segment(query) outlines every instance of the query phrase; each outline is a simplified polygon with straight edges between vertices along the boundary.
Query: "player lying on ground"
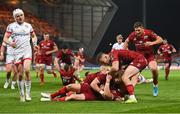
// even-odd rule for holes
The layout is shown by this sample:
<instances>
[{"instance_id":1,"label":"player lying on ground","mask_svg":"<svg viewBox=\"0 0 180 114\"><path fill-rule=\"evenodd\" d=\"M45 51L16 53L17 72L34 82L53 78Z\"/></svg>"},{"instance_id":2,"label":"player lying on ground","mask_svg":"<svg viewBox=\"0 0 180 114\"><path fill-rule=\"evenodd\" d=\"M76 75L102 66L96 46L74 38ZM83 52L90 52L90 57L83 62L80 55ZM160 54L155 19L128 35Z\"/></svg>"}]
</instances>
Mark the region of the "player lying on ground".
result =
<instances>
[{"instance_id":1,"label":"player lying on ground","mask_svg":"<svg viewBox=\"0 0 180 114\"><path fill-rule=\"evenodd\" d=\"M117 88L116 90L113 86L119 83L119 77L123 74L119 73L116 73L116 75L114 75L115 73L113 75L107 74L109 75L98 75L96 76L105 77L102 79L105 79L105 83L99 85L99 87L103 93L103 95L101 92L101 94L92 90L91 86L87 83L86 82L86 81L80 84L71 84L64 87L57 92L54 93L50 95L50 94L41 93L42 96L47 98L41 98L41 101L61 101L78 100L121 100L122 96L120 92ZM70 92L75 92L72 94L67 94Z\"/></svg>"}]
</instances>

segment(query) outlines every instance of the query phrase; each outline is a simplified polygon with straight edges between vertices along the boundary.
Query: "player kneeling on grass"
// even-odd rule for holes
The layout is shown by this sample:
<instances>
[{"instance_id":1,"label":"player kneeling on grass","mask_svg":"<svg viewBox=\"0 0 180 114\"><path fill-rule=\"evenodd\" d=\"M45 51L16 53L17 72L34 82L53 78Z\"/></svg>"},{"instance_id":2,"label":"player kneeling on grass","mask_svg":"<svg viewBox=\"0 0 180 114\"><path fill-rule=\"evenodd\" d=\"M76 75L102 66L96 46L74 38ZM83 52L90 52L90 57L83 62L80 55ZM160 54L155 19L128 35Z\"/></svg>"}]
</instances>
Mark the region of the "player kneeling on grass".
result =
<instances>
[{"instance_id":1,"label":"player kneeling on grass","mask_svg":"<svg viewBox=\"0 0 180 114\"><path fill-rule=\"evenodd\" d=\"M128 63L128 65L123 74L122 79L130 96L129 99L124 103L137 103L137 101L135 97L134 90L134 85L131 79L132 78L133 78L141 72L147 65L147 61L143 55L139 53L133 51L125 50L115 50L110 53L111 54L99 53L97 57L97 61L101 64L108 65L112 64L112 66L111 70L115 70L116 71L121 70L122 64Z\"/></svg>"},{"instance_id":2,"label":"player kneeling on grass","mask_svg":"<svg viewBox=\"0 0 180 114\"><path fill-rule=\"evenodd\" d=\"M62 67L60 68L59 73L60 73L63 85L69 85L67 84L75 83L75 80L79 81L77 82L81 82L81 80L79 78L77 73L75 72L77 72L76 69L71 66L72 65L65 64L64 67Z\"/></svg>"}]
</instances>

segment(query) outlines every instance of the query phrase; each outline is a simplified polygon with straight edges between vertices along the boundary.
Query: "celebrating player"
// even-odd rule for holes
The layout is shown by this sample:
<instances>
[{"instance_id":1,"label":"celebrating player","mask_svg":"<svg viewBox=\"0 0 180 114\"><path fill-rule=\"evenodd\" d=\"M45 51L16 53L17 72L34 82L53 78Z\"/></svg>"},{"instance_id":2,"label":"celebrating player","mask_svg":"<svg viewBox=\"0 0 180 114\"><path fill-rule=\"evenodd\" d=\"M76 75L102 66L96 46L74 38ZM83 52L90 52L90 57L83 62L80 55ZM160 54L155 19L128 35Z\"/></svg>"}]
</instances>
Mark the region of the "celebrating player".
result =
<instances>
[{"instance_id":1,"label":"celebrating player","mask_svg":"<svg viewBox=\"0 0 180 114\"><path fill-rule=\"evenodd\" d=\"M128 48L128 44L129 42L133 42L134 43L136 47L136 51L144 55L145 59L146 58L148 62L148 66L150 69L152 73L153 77L153 96L158 96L158 74L157 63L154 56L153 47L154 46L158 44L162 43L162 40L163 41L161 37L156 34L152 31L144 28L143 24L140 22L136 22L134 25L134 32L131 33L125 41L124 43L124 47L125 49Z\"/></svg>"},{"instance_id":2,"label":"celebrating player","mask_svg":"<svg viewBox=\"0 0 180 114\"><path fill-rule=\"evenodd\" d=\"M173 45L169 44L168 43L167 39L164 39L163 42L163 44L159 47L158 52L159 55L163 57L165 65L165 80L168 80L168 76L169 76L170 69L172 58L172 54L176 52L176 50Z\"/></svg>"},{"instance_id":3,"label":"celebrating player","mask_svg":"<svg viewBox=\"0 0 180 114\"><path fill-rule=\"evenodd\" d=\"M15 49L14 52L15 58L14 63L16 64L19 78L18 81L19 88L20 92L20 101L25 102L25 100L30 101L31 99L30 92L31 88L31 84L30 69L32 57L32 51L30 43L30 39L32 38L32 41L35 47L37 44L37 38L31 24L24 22L25 17L24 16L24 12L20 9L16 9L13 11L13 15L15 22L12 23L8 25L7 29L4 36L3 42L12 47ZM23 71L25 72L25 79L26 97L24 91L24 90ZM13 41L11 43L9 40L10 36L11 37Z\"/></svg>"}]
</instances>

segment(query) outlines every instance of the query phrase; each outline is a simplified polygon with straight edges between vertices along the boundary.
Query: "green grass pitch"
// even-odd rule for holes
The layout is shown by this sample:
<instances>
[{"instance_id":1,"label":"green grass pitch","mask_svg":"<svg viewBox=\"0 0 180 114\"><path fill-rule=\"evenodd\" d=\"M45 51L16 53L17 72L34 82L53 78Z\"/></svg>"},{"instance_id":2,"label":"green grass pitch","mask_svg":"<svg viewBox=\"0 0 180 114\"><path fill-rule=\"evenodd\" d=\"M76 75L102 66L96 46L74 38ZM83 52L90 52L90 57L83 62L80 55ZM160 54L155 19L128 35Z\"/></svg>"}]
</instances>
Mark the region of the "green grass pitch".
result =
<instances>
[{"instance_id":1,"label":"green grass pitch","mask_svg":"<svg viewBox=\"0 0 180 114\"><path fill-rule=\"evenodd\" d=\"M141 84L136 86L135 91L138 102L137 104L124 104L119 102L111 101L79 101L57 102L40 102L40 93L43 92L53 92L57 90L61 87L62 87L60 78L55 79L52 75L45 74L45 80L46 82L44 86L40 86L39 83L39 79L35 77L35 72L31 70L32 80L32 92L31 90L32 101L30 102L24 102L26 103L19 102L19 93L17 87L14 91L9 88L4 90L3 86L5 78L5 72L0 72L0 113L180 113L180 71L171 71L170 76L168 81L164 81L164 71L160 69L159 74L159 96L157 97L153 97L152 94L152 84ZM146 70L141 73L146 77L149 78L151 77L151 72L148 70ZM85 71L80 74L83 75Z\"/></svg>"}]
</instances>

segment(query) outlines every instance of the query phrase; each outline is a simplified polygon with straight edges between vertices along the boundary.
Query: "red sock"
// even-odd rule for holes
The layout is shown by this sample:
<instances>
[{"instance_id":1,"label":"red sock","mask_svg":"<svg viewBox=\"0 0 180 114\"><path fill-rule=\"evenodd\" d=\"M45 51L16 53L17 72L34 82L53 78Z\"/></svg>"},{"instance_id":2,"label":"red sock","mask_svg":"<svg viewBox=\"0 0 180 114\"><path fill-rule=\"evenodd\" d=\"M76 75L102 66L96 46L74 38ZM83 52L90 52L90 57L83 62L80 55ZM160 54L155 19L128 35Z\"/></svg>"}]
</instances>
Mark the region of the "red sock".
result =
<instances>
[{"instance_id":1,"label":"red sock","mask_svg":"<svg viewBox=\"0 0 180 114\"><path fill-rule=\"evenodd\" d=\"M64 97L58 98L54 98L53 101L65 101L66 96Z\"/></svg>"},{"instance_id":2,"label":"red sock","mask_svg":"<svg viewBox=\"0 0 180 114\"><path fill-rule=\"evenodd\" d=\"M166 73L165 77L166 81L168 79L169 71L170 71L169 68L166 68L165 71L165 75Z\"/></svg>"},{"instance_id":3,"label":"red sock","mask_svg":"<svg viewBox=\"0 0 180 114\"><path fill-rule=\"evenodd\" d=\"M68 91L65 85L64 87L59 90L56 92L52 94L51 93L51 97L52 99L60 95L66 94Z\"/></svg>"},{"instance_id":4,"label":"red sock","mask_svg":"<svg viewBox=\"0 0 180 114\"><path fill-rule=\"evenodd\" d=\"M53 70L52 74L53 74L56 79L57 77L57 75Z\"/></svg>"},{"instance_id":5,"label":"red sock","mask_svg":"<svg viewBox=\"0 0 180 114\"><path fill-rule=\"evenodd\" d=\"M126 88L129 94L130 95L134 95L134 88L132 84L128 85L127 84Z\"/></svg>"},{"instance_id":6,"label":"red sock","mask_svg":"<svg viewBox=\"0 0 180 114\"><path fill-rule=\"evenodd\" d=\"M40 74L41 83L42 82L44 82L44 74Z\"/></svg>"}]
</instances>

